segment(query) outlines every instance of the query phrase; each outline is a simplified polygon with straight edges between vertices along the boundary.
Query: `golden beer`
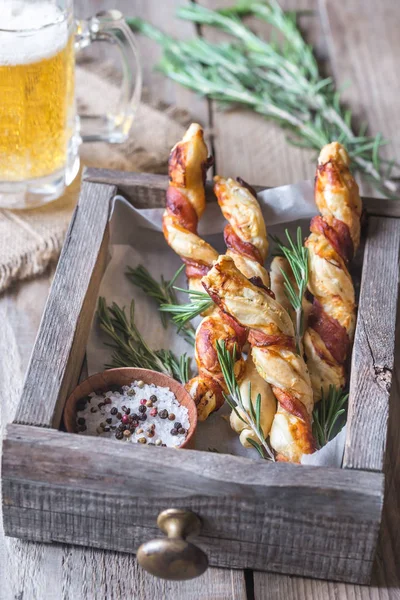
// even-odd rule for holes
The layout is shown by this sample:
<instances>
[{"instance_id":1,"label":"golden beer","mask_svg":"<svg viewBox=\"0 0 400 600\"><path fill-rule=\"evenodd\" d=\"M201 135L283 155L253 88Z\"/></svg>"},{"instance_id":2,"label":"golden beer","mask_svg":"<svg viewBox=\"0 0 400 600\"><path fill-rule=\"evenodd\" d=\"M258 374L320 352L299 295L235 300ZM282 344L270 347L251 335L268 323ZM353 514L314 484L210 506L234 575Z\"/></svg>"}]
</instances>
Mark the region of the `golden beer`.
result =
<instances>
[{"instance_id":1,"label":"golden beer","mask_svg":"<svg viewBox=\"0 0 400 600\"><path fill-rule=\"evenodd\" d=\"M74 49L72 36L68 36L67 25L65 21L49 25L48 31L31 35L23 49L24 37L19 40L14 39L14 53L7 56L7 46L4 52L0 43L0 181L18 181L47 176L65 167L68 142L72 134L72 128L74 93ZM40 10L40 3L35 7Z\"/></svg>"}]
</instances>

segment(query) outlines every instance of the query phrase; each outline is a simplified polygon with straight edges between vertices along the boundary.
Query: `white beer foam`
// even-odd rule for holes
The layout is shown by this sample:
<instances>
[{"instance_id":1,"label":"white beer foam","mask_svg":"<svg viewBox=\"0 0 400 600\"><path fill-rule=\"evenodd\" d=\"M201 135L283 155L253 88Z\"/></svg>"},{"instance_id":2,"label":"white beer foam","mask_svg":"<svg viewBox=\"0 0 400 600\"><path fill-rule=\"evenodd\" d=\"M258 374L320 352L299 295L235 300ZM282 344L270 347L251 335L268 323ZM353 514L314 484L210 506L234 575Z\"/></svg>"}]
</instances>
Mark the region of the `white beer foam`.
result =
<instances>
[{"instance_id":1,"label":"white beer foam","mask_svg":"<svg viewBox=\"0 0 400 600\"><path fill-rule=\"evenodd\" d=\"M64 13L54 4L45 0L34 2L24 2L20 0L0 0L0 66L7 66L32 63L54 55L66 46L68 38L68 24Z\"/></svg>"}]
</instances>

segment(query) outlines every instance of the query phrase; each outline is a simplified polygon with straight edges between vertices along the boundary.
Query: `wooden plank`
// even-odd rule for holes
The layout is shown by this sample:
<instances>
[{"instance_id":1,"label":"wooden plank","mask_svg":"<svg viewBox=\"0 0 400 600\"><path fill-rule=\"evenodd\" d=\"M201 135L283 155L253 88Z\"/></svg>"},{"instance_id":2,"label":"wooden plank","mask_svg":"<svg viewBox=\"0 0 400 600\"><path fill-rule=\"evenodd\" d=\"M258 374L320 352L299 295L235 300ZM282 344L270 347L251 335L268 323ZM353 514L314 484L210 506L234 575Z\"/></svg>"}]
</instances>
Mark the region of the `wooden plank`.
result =
<instances>
[{"instance_id":1,"label":"wooden plank","mask_svg":"<svg viewBox=\"0 0 400 600\"><path fill-rule=\"evenodd\" d=\"M117 189L111 185L98 186L89 182L84 182L79 200L69 228L42 321L29 366L19 406L15 418L16 422L46 426L58 427L60 422L65 399L77 383L82 364L100 282L105 268L108 249L108 224L110 209L110 202Z\"/></svg>"},{"instance_id":2,"label":"wooden plank","mask_svg":"<svg viewBox=\"0 0 400 600\"><path fill-rule=\"evenodd\" d=\"M322 20L325 35L328 41L329 51L336 82L339 87L350 82L343 94L344 101L351 107L359 122L365 120L369 125L369 130L372 135L382 133L383 137L391 141L382 151L382 155L388 159L398 158L400 151L400 116L397 106L400 89L400 77L397 58L400 52L400 40L398 34L399 4L390 0L349 0L342 7L339 3L326 0L319 0L321 8ZM362 188L364 194L378 195L364 184Z\"/></svg>"},{"instance_id":3,"label":"wooden plank","mask_svg":"<svg viewBox=\"0 0 400 600\"><path fill-rule=\"evenodd\" d=\"M68 545L33 543L5 537L2 525L2 508L0 502L0 573L7 575L1 578L1 600L10 600L22 597L26 600L87 600L117 598L188 600L247 600L243 571L211 568L198 580L186 582L173 582L156 579L142 570L132 555ZM0 436L7 422L13 420L21 391L24 372L27 365L53 275L51 271L41 277L15 286L0 298L0 317L2 324L0 339Z\"/></svg>"},{"instance_id":4,"label":"wooden plank","mask_svg":"<svg viewBox=\"0 0 400 600\"><path fill-rule=\"evenodd\" d=\"M315 157L313 153L289 145L284 132L275 124L254 113L242 109L223 111L218 109L217 103L212 103L212 116L213 144L215 149L216 171L221 176L241 177L255 184L265 183L271 187L287 184L314 177L315 167ZM287 10L298 9L316 9L317 0L283 0L280 5ZM311 15L302 19L302 27L315 33L314 39L319 36L318 45L322 44L316 17ZM261 36L268 37L270 31L268 25L260 20L251 19L247 21L251 28ZM198 0L199 4L213 9L231 6L232 0ZM218 41L227 36L213 28L202 27L202 34L207 40Z\"/></svg>"},{"instance_id":5,"label":"wooden plank","mask_svg":"<svg viewBox=\"0 0 400 600\"><path fill-rule=\"evenodd\" d=\"M350 386L349 411L346 444L343 464L345 468L365 469L383 471L384 455L386 443L390 393L394 358L396 315L398 296L399 273L400 228L397 220L370 216L364 257L357 324L352 359ZM392 398L391 402L396 402L397 398Z\"/></svg>"},{"instance_id":6,"label":"wooden plank","mask_svg":"<svg viewBox=\"0 0 400 600\"><path fill-rule=\"evenodd\" d=\"M165 193L169 182L167 176L144 173L129 173L121 171L104 169L86 168L84 175L84 180L100 183L112 184L118 187L118 191L134 204L137 208L164 207L165 203ZM363 198L363 206L369 215L385 216L389 217L400 218L400 203L393 200L379 198ZM208 202L215 201L215 197L213 190L212 182L206 182L206 197ZM254 189L258 192L267 189L268 186L258 185L253 185Z\"/></svg>"},{"instance_id":7,"label":"wooden plank","mask_svg":"<svg viewBox=\"0 0 400 600\"><path fill-rule=\"evenodd\" d=\"M133 552L140 543L154 537L156 516L163 509L173 506L194 510L201 518L204 526L198 543L207 553L212 566L249 567L333 579L366 582L369 578L380 521L383 479L381 474L280 464L269 464L242 458L185 450L185 458L176 450L123 446L112 440L104 440L21 425L10 425L4 445L3 462L3 507L5 530L8 535L43 541L59 541Z\"/></svg>"}]
</instances>

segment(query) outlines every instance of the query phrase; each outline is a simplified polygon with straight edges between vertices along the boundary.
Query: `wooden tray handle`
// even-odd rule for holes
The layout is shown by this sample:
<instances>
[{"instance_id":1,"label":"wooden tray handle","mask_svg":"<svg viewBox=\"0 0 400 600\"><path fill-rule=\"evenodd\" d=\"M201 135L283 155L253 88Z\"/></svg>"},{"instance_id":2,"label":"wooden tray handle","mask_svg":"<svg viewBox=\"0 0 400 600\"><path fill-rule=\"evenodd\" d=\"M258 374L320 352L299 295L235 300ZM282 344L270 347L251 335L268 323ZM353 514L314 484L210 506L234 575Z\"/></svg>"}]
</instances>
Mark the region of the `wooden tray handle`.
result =
<instances>
[{"instance_id":1,"label":"wooden tray handle","mask_svg":"<svg viewBox=\"0 0 400 600\"><path fill-rule=\"evenodd\" d=\"M179 509L167 509L159 514L157 521L158 527L166 534L168 538L159 538L146 542L139 547L137 557L139 564L147 571L157 577L172 580L188 580L199 576L205 572L208 566L208 559L205 553L199 548L185 539L189 536L199 534L201 527L201 521L195 513Z\"/></svg>"}]
</instances>

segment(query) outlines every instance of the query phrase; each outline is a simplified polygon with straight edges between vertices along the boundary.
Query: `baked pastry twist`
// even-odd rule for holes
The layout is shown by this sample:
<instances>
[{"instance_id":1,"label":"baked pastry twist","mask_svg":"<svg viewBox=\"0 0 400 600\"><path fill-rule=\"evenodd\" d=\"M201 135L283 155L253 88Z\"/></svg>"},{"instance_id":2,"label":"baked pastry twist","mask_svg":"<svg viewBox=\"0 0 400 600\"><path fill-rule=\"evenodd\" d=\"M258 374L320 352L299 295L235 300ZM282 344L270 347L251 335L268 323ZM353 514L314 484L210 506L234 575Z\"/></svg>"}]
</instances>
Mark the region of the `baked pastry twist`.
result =
<instances>
[{"instance_id":1,"label":"baked pastry twist","mask_svg":"<svg viewBox=\"0 0 400 600\"><path fill-rule=\"evenodd\" d=\"M214 181L214 191L223 214L228 222L224 230L224 239L228 249L226 254L232 258L236 266L243 275L257 284L268 286L270 282L268 272L263 266L268 250L268 242L266 228L264 220L255 190L241 179L234 180L215 176ZM269 434L276 410L276 401L270 385L259 375L250 354L246 361L239 385L243 402L246 409L250 407L250 399L254 404L259 393L261 397L260 424L265 437ZM238 433L243 446L252 447L247 438L257 441L254 432L232 411L230 418L231 427ZM251 383L251 399L249 392L249 383Z\"/></svg>"},{"instance_id":2,"label":"baked pastry twist","mask_svg":"<svg viewBox=\"0 0 400 600\"><path fill-rule=\"evenodd\" d=\"M263 267L268 251L268 243L265 222L257 199L256 192L240 178L237 181L216 176L214 180L214 191L223 214L228 223L224 230L224 239L228 249L226 254L234 260L236 266L247 279L257 279L263 284L269 287L269 276L267 270Z\"/></svg>"},{"instance_id":3,"label":"baked pastry twist","mask_svg":"<svg viewBox=\"0 0 400 600\"><path fill-rule=\"evenodd\" d=\"M301 455L314 452L315 446L311 426L311 418L313 407L313 395L307 367L302 357L296 353L293 324L289 315L273 297L271 291L256 286L241 274L230 257L221 256L201 282L210 296L224 312L232 316L242 326L248 329L248 339L252 347L252 357L259 374L272 386L272 390L278 401L278 408L273 421L270 436L271 447L277 452L277 459L300 463Z\"/></svg>"},{"instance_id":4,"label":"baked pastry twist","mask_svg":"<svg viewBox=\"0 0 400 600\"><path fill-rule=\"evenodd\" d=\"M336 141L322 148L319 158L315 182L315 199L321 215L313 218L310 226L311 234L305 243L309 253L309 282L308 287L314 298L306 332L304 338L304 346L314 394L315 402L321 398L321 389L328 390L329 386L342 387L345 383L345 363L354 333L356 316L354 287L347 266L359 244L362 206L357 184L349 169L350 159L344 147Z\"/></svg>"},{"instance_id":5,"label":"baked pastry twist","mask_svg":"<svg viewBox=\"0 0 400 600\"><path fill-rule=\"evenodd\" d=\"M163 217L163 233L168 244L182 259L186 264L186 273L190 289L202 289L199 282L218 256L218 252L197 235L198 222L205 209L205 179L207 170L212 163L208 156L208 150L204 140L202 128L197 124L193 123L188 129L181 141L177 143L171 151L168 170L170 181L166 196L166 207Z\"/></svg>"}]
</instances>

